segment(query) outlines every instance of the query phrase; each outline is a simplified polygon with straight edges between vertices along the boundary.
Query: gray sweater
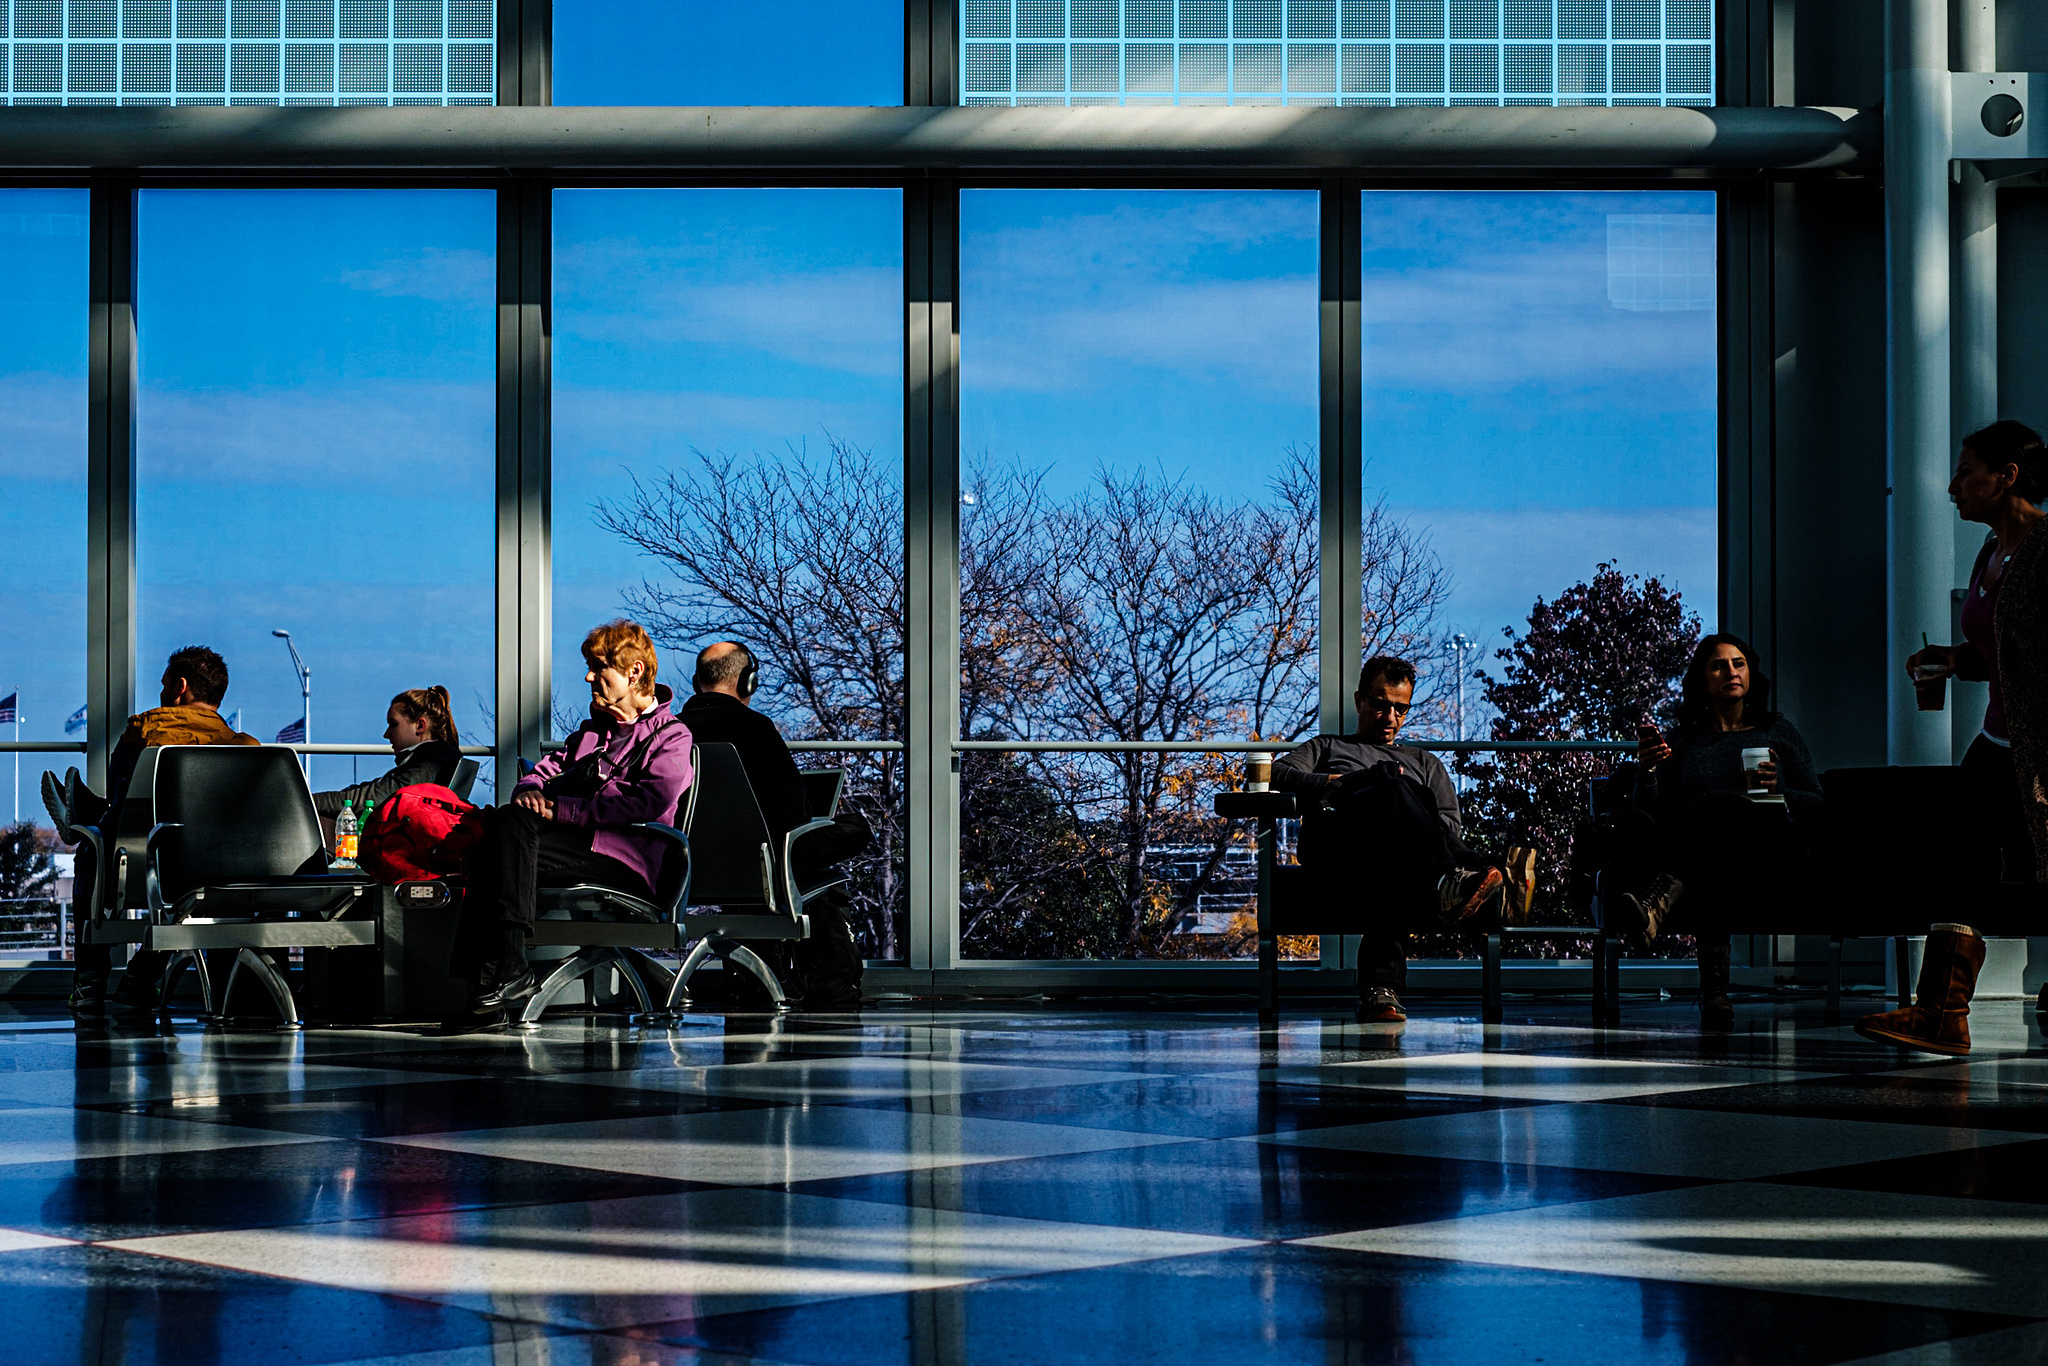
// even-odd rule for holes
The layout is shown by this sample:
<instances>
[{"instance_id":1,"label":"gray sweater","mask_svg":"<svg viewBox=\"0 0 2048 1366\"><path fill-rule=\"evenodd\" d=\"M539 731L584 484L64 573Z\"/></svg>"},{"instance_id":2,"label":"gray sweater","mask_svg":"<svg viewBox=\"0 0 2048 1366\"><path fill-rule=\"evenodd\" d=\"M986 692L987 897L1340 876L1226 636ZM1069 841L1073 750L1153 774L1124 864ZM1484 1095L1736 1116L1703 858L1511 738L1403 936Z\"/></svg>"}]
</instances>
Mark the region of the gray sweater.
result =
<instances>
[{"instance_id":1,"label":"gray sweater","mask_svg":"<svg viewBox=\"0 0 2048 1366\"><path fill-rule=\"evenodd\" d=\"M1461 816L1454 786L1443 764L1431 752L1406 745L1381 746L1352 736L1319 736L1275 761L1272 780L1274 788L1315 798L1329 787L1325 777L1392 766L1421 782L1433 795L1439 815L1453 835L1461 831Z\"/></svg>"}]
</instances>

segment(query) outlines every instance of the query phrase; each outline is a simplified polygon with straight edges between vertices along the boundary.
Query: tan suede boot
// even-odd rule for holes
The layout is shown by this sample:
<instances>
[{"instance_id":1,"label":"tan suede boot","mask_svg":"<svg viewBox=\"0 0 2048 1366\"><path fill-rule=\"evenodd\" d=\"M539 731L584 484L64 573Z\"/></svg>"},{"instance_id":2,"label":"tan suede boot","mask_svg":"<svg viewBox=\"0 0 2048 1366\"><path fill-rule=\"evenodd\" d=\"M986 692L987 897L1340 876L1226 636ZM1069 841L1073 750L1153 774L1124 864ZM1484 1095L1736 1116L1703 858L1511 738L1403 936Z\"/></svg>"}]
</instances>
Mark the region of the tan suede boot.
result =
<instances>
[{"instance_id":1,"label":"tan suede boot","mask_svg":"<svg viewBox=\"0 0 2048 1366\"><path fill-rule=\"evenodd\" d=\"M1966 925L1938 924L1929 927L1914 1005L1865 1017L1853 1026L1858 1033L1873 1040L1941 1054L1962 1055L1971 1050L1967 1011L1986 955L1985 941Z\"/></svg>"}]
</instances>

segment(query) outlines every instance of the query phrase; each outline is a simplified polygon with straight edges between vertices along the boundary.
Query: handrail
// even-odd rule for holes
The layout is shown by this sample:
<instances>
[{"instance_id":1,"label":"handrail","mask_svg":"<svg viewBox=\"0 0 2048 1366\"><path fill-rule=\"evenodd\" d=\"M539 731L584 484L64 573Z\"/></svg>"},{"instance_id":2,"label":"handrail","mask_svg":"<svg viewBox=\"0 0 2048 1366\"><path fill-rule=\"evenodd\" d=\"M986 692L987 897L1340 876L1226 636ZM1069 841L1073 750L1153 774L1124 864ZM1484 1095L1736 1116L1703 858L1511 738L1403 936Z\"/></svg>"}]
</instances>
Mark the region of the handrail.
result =
<instances>
[{"instance_id":1,"label":"handrail","mask_svg":"<svg viewBox=\"0 0 2048 1366\"><path fill-rule=\"evenodd\" d=\"M1305 741L1097 741L955 740L951 746L955 751L1062 753L1283 753L1299 747ZM1631 741L1457 741L1405 739L1398 742L1410 748L1463 753L1488 752L1632 752L1638 747Z\"/></svg>"},{"instance_id":2,"label":"handrail","mask_svg":"<svg viewBox=\"0 0 2048 1366\"><path fill-rule=\"evenodd\" d=\"M389 741L369 744L294 743L280 746L301 754L328 755L391 754L391 747ZM464 756L488 757L494 753L493 747L477 745L461 745L457 747Z\"/></svg>"},{"instance_id":3,"label":"handrail","mask_svg":"<svg viewBox=\"0 0 2048 1366\"><path fill-rule=\"evenodd\" d=\"M25 753L36 752L74 752L81 753L87 751L87 743L78 741L0 741L0 753L9 752Z\"/></svg>"},{"instance_id":4,"label":"handrail","mask_svg":"<svg viewBox=\"0 0 2048 1366\"><path fill-rule=\"evenodd\" d=\"M788 746L792 751L842 752L900 752L906 749L905 742L882 740L858 741L805 739L787 741Z\"/></svg>"}]
</instances>

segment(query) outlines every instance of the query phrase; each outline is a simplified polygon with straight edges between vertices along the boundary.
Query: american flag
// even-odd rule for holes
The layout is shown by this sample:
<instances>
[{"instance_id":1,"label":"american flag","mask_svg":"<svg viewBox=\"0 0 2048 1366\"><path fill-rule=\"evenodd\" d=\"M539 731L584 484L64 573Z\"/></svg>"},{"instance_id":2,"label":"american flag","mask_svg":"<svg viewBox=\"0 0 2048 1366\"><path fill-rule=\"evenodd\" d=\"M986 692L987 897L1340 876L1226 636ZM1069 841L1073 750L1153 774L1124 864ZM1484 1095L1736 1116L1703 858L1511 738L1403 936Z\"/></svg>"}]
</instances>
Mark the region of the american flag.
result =
<instances>
[{"instance_id":1,"label":"american flag","mask_svg":"<svg viewBox=\"0 0 2048 1366\"><path fill-rule=\"evenodd\" d=\"M303 718L289 724L277 733L276 742L283 744L293 744L305 742L306 727Z\"/></svg>"},{"instance_id":2,"label":"american flag","mask_svg":"<svg viewBox=\"0 0 2048 1366\"><path fill-rule=\"evenodd\" d=\"M18 703L18 690L0 699L0 724L18 724L21 720Z\"/></svg>"},{"instance_id":3,"label":"american flag","mask_svg":"<svg viewBox=\"0 0 2048 1366\"><path fill-rule=\"evenodd\" d=\"M87 706L81 706L65 723L65 734L74 734L87 728L88 722L88 710Z\"/></svg>"}]
</instances>

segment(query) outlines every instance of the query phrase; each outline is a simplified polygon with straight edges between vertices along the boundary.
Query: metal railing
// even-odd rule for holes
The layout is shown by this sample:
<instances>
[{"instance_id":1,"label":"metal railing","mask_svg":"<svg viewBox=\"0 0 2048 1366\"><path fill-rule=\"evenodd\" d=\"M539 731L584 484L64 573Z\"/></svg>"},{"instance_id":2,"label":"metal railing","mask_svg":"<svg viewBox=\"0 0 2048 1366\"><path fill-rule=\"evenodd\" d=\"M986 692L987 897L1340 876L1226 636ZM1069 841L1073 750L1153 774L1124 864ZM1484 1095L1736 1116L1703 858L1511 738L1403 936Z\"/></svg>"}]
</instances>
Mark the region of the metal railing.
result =
<instances>
[{"instance_id":1,"label":"metal railing","mask_svg":"<svg viewBox=\"0 0 2048 1366\"><path fill-rule=\"evenodd\" d=\"M954 751L1071 753L1285 753L1301 746L1305 740L1267 741L1051 741L1029 740L956 740L951 744ZM1635 742L1607 740L1565 741L1467 741L1404 739L1397 742L1405 747L1448 752L1600 752L1635 751Z\"/></svg>"}]
</instances>

